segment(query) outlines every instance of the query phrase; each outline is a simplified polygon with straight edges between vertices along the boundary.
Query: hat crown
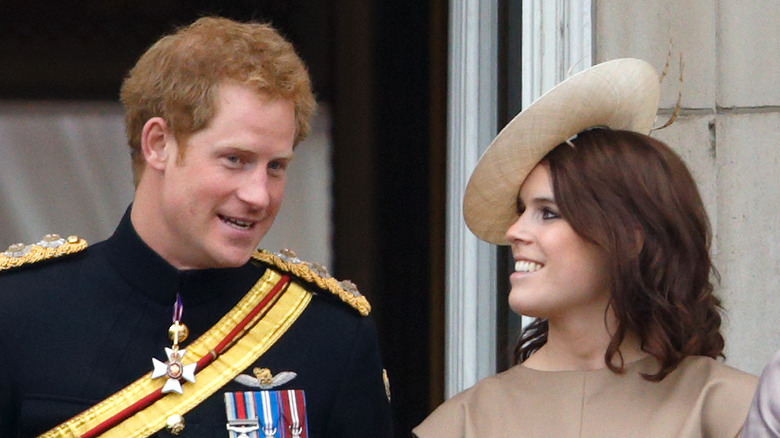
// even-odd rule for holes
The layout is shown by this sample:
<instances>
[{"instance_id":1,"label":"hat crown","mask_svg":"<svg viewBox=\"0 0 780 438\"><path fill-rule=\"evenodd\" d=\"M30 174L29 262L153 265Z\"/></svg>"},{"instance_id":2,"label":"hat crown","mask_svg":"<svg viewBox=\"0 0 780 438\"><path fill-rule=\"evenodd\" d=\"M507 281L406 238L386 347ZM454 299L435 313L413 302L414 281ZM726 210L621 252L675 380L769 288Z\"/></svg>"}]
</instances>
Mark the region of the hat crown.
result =
<instances>
[{"instance_id":1,"label":"hat crown","mask_svg":"<svg viewBox=\"0 0 780 438\"><path fill-rule=\"evenodd\" d=\"M516 200L520 187L530 172L549 151L583 130L597 126L649 134L655 120L660 92L659 78L654 68L643 59L623 58L602 63L587 69L563 81L537 99L505 126L484 152L469 180L464 197L464 217L467 225L476 236L485 241L506 246L505 232L516 219Z\"/></svg>"}]
</instances>

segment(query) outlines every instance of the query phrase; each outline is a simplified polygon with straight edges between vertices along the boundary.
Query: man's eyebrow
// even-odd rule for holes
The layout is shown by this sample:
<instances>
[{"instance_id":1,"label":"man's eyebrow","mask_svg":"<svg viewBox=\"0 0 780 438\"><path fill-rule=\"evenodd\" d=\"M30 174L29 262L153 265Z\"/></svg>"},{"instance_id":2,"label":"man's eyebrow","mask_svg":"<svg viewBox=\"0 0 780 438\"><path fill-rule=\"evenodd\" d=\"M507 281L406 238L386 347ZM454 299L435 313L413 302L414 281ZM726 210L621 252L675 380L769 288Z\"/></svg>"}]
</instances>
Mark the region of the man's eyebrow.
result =
<instances>
[{"instance_id":1,"label":"man's eyebrow","mask_svg":"<svg viewBox=\"0 0 780 438\"><path fill-rule=\"evenodd\" d=\"M239 145L241 144L226 144L219 146L219 150L237 153L242 153L255 155L259 155L257 151L250 147ZM271 157L272 160L286 160L291 161L294 156L294 151L290 151L283 154L276 156Z\"/></svg>"},{"instance_id":2,"label":"man's eyebrow","mask_svg":"<svg viewBox=\"0 0 780 438\"><path fill-rule=\"evenodd\" d=\"M289 161L292 161L294 157L294 151L292 151L290 152L276 157L273 159L281 159Z\"/></svg>"}]
</instances>

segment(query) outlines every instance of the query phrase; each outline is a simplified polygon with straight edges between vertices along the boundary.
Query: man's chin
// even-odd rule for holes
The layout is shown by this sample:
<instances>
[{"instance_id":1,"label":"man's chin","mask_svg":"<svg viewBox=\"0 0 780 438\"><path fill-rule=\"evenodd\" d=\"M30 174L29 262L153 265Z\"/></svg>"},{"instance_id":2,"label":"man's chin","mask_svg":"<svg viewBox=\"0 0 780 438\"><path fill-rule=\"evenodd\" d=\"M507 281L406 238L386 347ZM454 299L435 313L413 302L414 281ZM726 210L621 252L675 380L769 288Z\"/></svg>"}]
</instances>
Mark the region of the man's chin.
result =
<instances>
[{"instance_id":1,"label":"man's chin","mask_svg":"<svg viewBox=\"0 0 780 438\"><path fill-rule=\"evenodd\" d=\"M245 265L250 259L254 251L254 247L250 249L235 249L231 251L213 254L212 259L213 268L233 268Z\"/></svg>"},{"instance_id":2,"label":"man's chin","mask_svg":"<svg viewBox=\"0 0 780 438\"><path fill-rule=\"evenodd\" d=\"M252 252L246 253L248 254L238 256L234 256L223 259L220 264L222 268L234 268L242 266L246 264L251 258Z\"/></svg>"}]
</instances>

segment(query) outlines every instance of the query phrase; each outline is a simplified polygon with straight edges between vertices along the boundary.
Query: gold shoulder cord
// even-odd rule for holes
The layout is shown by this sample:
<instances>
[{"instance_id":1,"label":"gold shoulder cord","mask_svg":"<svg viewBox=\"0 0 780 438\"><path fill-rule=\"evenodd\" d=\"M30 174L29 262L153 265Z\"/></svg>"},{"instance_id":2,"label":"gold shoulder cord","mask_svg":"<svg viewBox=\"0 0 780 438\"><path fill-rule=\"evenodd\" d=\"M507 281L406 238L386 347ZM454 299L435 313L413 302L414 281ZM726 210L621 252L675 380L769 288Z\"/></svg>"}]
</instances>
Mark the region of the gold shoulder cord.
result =
<instances>
[{"instance_id":1,"label":"gold shoulder cord","mask_svg":"<svg viewBox=\"0 0 780 438\"><path fill-rule=\"evenodd\" d=\"M0 272L49 259L56 258L64 255L71 254L84 250L88 245L86 241L76 236L70 236L66 239L62 238L56 234L47 234L43 239L35 244L27 245L20 243L10 245L8 249L0 254Z\"/></svg>"},{"instance_id":2,"label":"gold shoulder cord","mask_svg":"<svg viewBox=\"0 0 780 438\"><path fill-rule=\"evenodd\" d=\"M291 250L283 250L277 255L264 250L258 250L253 254L253 258L292 275L304 281L317 286L321 289L328 291L337 296L344 302L357 310L361 315L366 316L370 313L371 307L366 297L360 294L355 284L348 280L339 281L331 276L324 267L318 264L301 261Z\"/></svg>"}]
</instances>

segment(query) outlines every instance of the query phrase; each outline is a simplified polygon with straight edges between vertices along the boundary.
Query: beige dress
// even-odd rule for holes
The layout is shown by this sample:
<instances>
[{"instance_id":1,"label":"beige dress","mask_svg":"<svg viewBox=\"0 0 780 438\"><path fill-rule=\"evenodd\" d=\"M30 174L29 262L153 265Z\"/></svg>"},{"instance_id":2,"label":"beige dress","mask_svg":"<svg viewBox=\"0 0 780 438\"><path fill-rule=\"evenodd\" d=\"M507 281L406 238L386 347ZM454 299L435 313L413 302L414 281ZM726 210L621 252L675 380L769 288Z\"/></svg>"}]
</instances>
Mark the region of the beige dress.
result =
<instances>
[{"instance_id":1,"label":"beige dress","mask_svg":"<svg viewBox=\"0 0 780 438\"><path fill-rule=\"evenodd\" d=\"M724 365L710 358L697 356L685 359L676 370L657 383L646 381L638 373L655 373L656 361L652 356L627 365L624 374L616 374L609 370L545 372L518 365L498 375L480 381L473 387L453 397L438 408L412 432L420 438L559 437L733 437L737 435L745 419L757 381L756 377Z\"/></svg>"}]
</instances>

